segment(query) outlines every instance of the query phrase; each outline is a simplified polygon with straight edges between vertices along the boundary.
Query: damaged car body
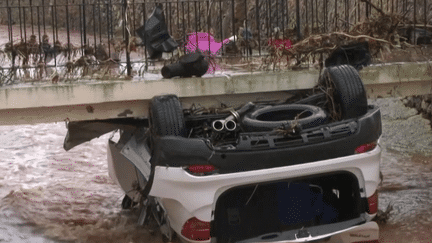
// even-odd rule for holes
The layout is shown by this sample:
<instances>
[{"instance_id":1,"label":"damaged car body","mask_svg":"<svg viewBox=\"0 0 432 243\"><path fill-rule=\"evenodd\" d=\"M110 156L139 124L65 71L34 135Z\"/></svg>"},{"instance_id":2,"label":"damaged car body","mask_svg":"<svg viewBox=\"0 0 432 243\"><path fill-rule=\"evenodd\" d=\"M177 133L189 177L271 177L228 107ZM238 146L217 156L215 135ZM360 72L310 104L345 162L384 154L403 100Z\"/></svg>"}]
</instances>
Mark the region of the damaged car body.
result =
<instances>
[{"instance_id":1,"label":"damaged car body","mask_svg":"<svg viewBox=\"0 0 432 243\"><path fill-rule=\"evenodd\" d=\"M381 133L381 117L379 107L368 105L364 86L357 71L349 64L325 68L315 89L290 93L284 100L257 102L247 102L238 107L209 108L196 106L184 109L179 99L174 95L157 96L152 99L148 118L108 121L105 130L100 122L71 122L65 144L66 150L110 130L119 130L120 135L118 141L108 140L108 160L110 177L124 190L126 195L122 203L124 209L135 207L142 209L138 224L145 224L150 216L155 219L165 237L171 240L175 235L185 242L378 242L378 225L372 220L378 209L377 187L380 181L379 170L381 151L379 140ZM83 137L75 134L82 132L90 135ZM93 131L92 135L82 131Z\"/></svg>"}]
</instances>

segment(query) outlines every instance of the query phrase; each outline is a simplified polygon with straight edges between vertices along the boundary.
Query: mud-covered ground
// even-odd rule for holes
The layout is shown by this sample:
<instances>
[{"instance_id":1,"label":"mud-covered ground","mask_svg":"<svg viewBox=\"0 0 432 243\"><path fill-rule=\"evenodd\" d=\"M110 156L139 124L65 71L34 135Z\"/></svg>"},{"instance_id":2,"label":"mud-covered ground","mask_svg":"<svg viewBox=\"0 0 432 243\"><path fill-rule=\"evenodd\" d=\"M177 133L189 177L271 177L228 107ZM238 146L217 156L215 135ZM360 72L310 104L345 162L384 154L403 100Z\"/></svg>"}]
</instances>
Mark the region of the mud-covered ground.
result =
<instances>
[{"instance_id":1,"label":"mud-covered ground","mask_svg":"<svg viewBox=\"0 0 432 243\"><path fill-rule=\"evenodd\" d=\"M123 193L108 177L106 158L106 144L109 134L65 152L61 146L67 129L63 123L49 124L10 126L0 126L0 242L23 243L80 242L162 242L161 235L150 227L137 226L137 213L119 210ZM384 180L379 191L379 208L385 212L389 204L391 208L387 222L381 224L381 242L432 242L432 212L430 204L432 197L432 134L429 122L418 115L416 110L404 107L400 99L377 99L369 102L381 106L383 125L383 135L381 141L383 151L381 168Z\"/></svg>"}]
</instances>

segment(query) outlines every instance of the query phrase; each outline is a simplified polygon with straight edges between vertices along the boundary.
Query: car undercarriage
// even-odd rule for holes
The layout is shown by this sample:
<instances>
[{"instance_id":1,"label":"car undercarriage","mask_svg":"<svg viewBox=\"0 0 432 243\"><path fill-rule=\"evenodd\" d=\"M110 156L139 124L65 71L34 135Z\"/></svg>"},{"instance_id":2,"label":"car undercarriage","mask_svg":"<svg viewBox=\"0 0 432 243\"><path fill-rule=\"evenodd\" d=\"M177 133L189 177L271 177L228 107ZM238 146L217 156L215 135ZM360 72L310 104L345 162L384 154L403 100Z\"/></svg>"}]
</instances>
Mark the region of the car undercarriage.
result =
<instances>
[{"instance_id":1,"label":"car undercarriage","mask_svg":"<svg viewBox=\"0 0 432 243\"><path fill-rule=\"evenodd\" d=\"M69 134L65 141L65 148L69 148L98 134L117 129L120 134L118 141L109 140L108 159L111 178L122 187L126 194L122 205L124 209L139 207L141 211L139 224L146 224L151 214L158 223L163 234L169 239L176 233L183 242L298 242L302 241L347 242L378 242L378 226L371 220L377 212L377 189L379 182L381 117L379 107L368 105L364 88L357 71L348 65L325 68L315 89L293 91L283 100L247 102L237 107L204 107L197 104L185 109L176 95L166 95L154 97L151 102L148 118L123 120L124 122L100 121L96 124L75 122L69 125ZM72 131L89 130L88 136L79 137Z\"/></svg>"}]
</instances>

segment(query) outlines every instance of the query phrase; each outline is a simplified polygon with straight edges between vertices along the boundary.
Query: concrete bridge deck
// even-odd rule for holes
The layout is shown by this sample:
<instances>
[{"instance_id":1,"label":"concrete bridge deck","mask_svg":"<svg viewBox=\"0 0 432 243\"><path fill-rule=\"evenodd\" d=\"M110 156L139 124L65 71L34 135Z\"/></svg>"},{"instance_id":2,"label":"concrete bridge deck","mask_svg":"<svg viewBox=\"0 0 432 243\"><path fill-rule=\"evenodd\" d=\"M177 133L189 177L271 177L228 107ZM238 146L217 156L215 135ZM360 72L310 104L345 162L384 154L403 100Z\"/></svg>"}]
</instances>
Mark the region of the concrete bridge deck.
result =
<instances>
[{"instance_id":1,"label":"concrete bridge deck","mask_svg":"<svg viewBox=\"0 0 432 243\"><path fill-rule=\"evenodd\" d=\"M193 104L207 106L220 106L221 102L230 105L246 101L271 100L283 96L286 90L303 89L310 89L316 84L319 74L318 70L302 70L300 71L292 71L225 75L199 78L146 80L142 81L83 81L72 83L23 85L0 87L0 125L8 125L27 124L68 121L91 120L130 117L147 117L148 105L151 98L156 95L167 94L175 94L181 98L184 107L189 107ZM370 98L383 97L401 97L410 95L427 94L432 91L432 63L395 63L397 64L377 65L365 68L360 73Z\"/></svg>"}]
</instances>

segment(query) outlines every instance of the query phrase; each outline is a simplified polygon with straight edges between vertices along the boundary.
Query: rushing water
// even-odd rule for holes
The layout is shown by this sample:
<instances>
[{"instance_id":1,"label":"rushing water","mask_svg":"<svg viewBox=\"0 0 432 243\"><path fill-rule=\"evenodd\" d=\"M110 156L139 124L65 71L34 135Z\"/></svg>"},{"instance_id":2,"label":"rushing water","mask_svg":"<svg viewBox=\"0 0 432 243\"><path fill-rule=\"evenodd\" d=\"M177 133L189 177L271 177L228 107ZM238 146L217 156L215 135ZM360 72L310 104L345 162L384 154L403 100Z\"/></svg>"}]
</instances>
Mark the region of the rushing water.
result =
<instances>
[{"instance_id":1,"label":"rushing water","mask_svg":"<svg viewBox=\"0 0 432 243\"><path fill-rule=\"evenodd\" d=\"M381 170L383 174L383 182L379 190L379 208L384 211L387 209L388 205L392 206L387 224L380 226L381 242L432 242L432 206L430 203L432 199L432 135L430 122L418 115L416 110L404 107L399 99L381 99L373 102L380 106L382 114L383 124L382 146L383 150L381 165Z\"/></svg>"},{"instance_id":2,"label":"rushing water","mask_svg":"<svg viewBox=\"0 0 432 243\"><path fill-rule=\"evenodd\" d=\"M136 225L136 213L121 212L120 204L124 194L119 187L112 182L107 173L106 151L107 135L77 147L68 152L64 151L62 146L66 131L64 122L56 124L47 124L12 126L0 126L0 196L1 200L0 221L0 242L40 242L64 241L87 242L154 242L161 238L144 228Z\"/></svg>"},{"instance_id":3,"label":"rushing water","mask_svg":"<svg viewBox=\"0 0 432 243\"><path fill-rule=\"evenodd\" d=\"M130 212L119 210L124 193L108 177L106 157L106 146L108 134L65 152L62 146L66 132L65 123L52 124L23 125L15 126L0 126L0 242L28 243L57 242L162 242L160 234L148 227L137 226L137 212ZM389 204L394 207L386 224L381 225L381 242L432 242L432 216L430 202L432 198L432 162L430 146L432 142L432 134L429 124L412 110L403 107L399 100L383 99L374 102L382 107L383 127L382 147L384 147L381 167L384 178L380 191L380 209L384 211Z\"/></svg>"}]
</instances>

